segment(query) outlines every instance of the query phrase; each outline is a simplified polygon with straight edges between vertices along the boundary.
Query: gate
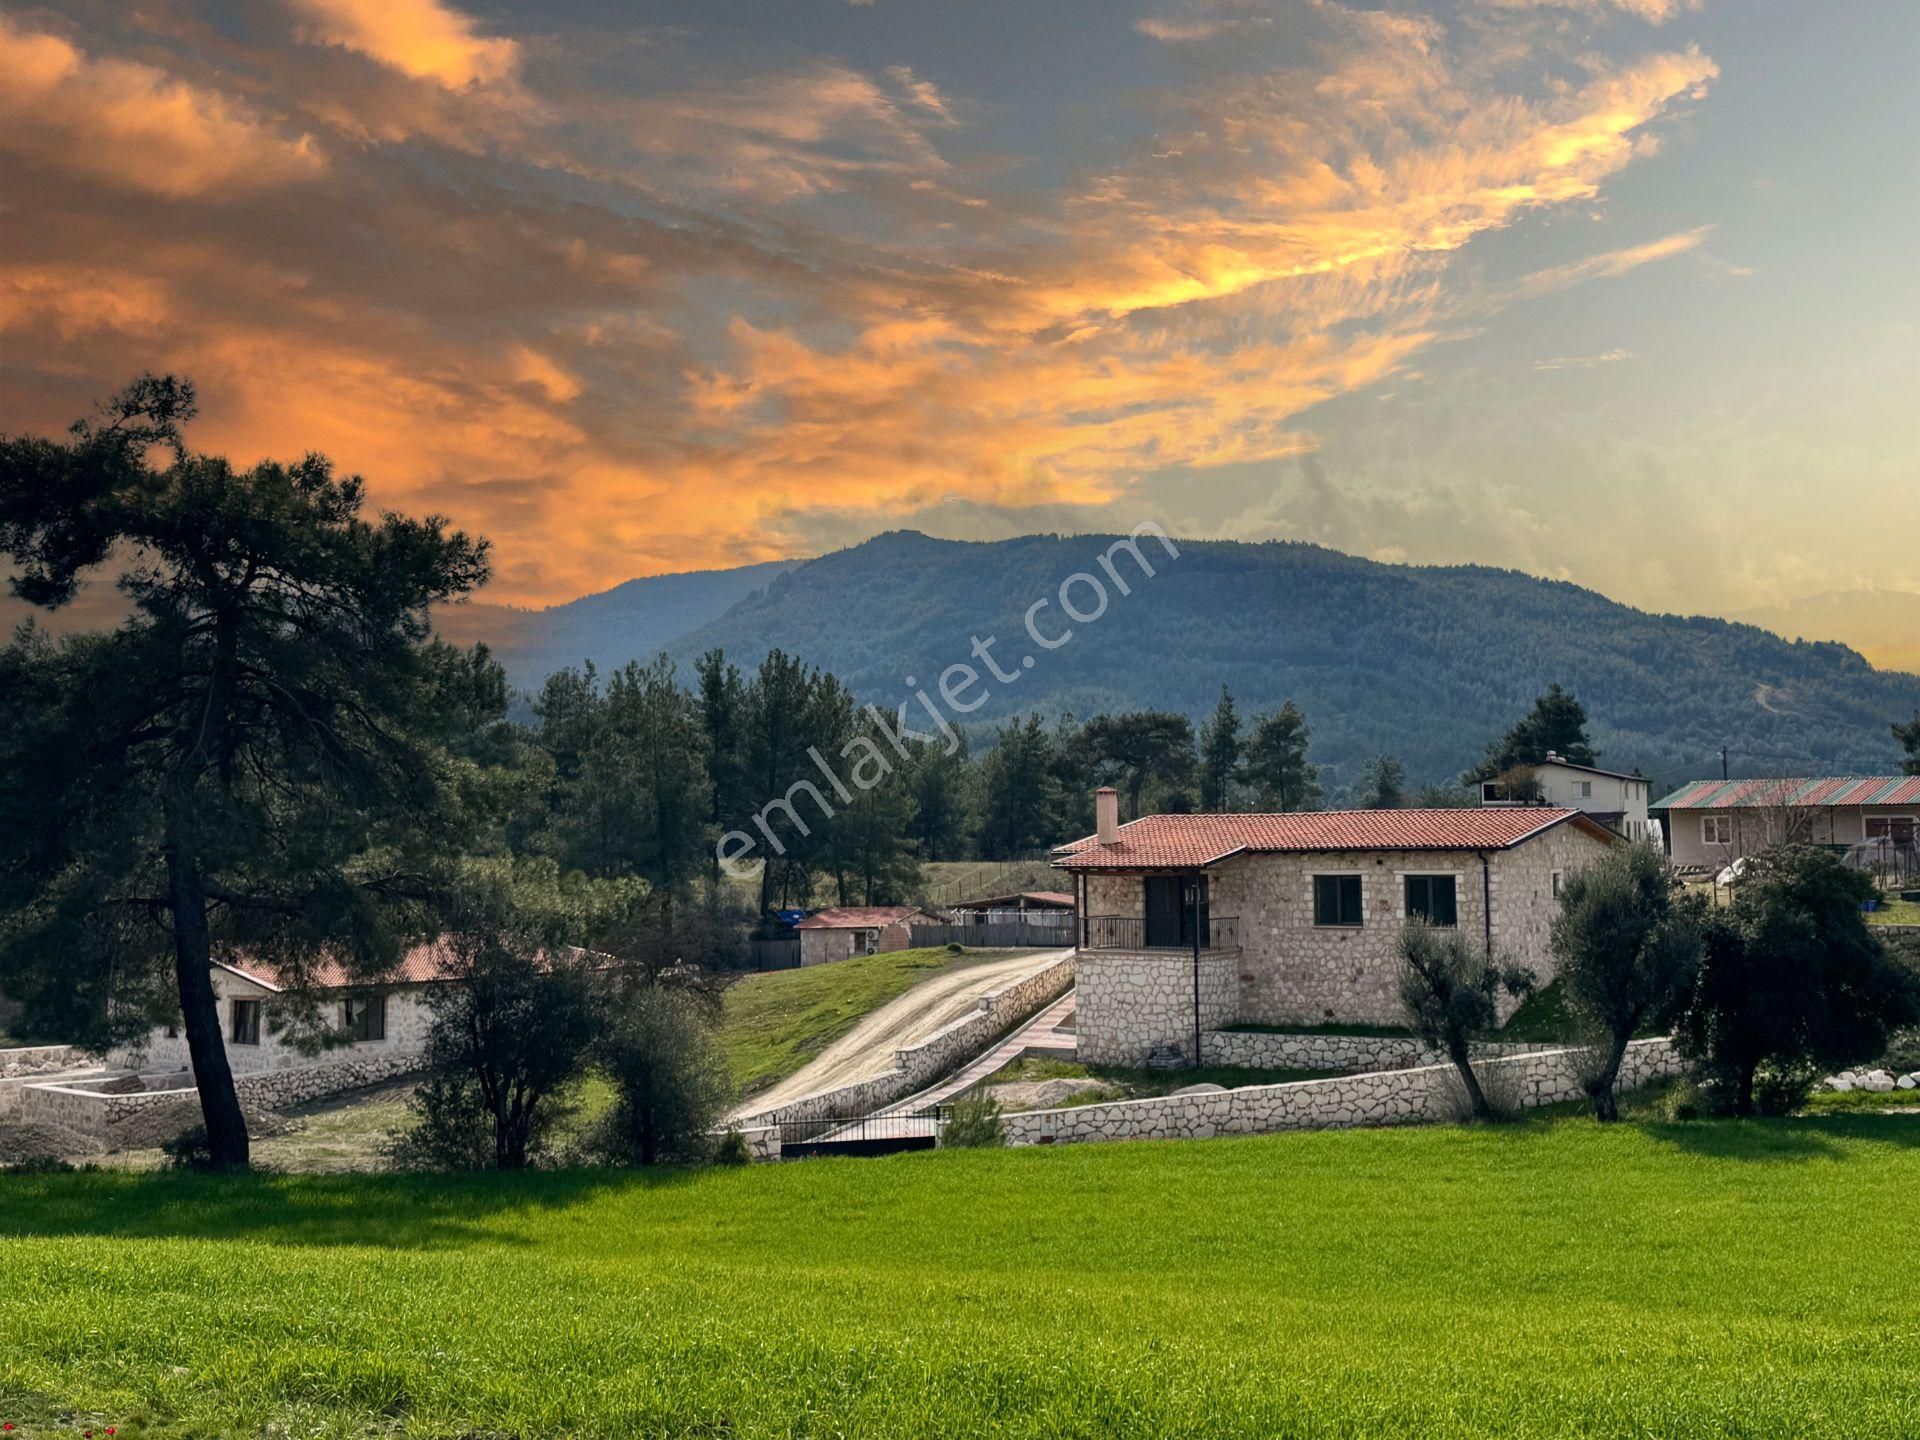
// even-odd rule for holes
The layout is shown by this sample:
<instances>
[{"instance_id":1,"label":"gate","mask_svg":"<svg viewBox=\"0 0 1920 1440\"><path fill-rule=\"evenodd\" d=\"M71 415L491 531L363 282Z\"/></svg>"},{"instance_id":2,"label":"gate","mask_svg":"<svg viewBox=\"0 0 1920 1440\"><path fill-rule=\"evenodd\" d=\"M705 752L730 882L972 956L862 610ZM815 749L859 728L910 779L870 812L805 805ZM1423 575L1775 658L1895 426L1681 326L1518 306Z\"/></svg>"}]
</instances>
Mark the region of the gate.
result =
<instances>
[{"instance_id":1,"label":"gate","mask_svg":"<svg viewBox=\"0 0 1920 1440\"><path fill-rule=\"evenodd\" d=\"M830 1117L811 1120L785 1121L779 1123L782 1159L827 1156L873 1156L937 1148L939 1131L946 1118L947 1107L937 1107L929 1114L880 1114L857 1117Z\"/></svg>"}]
</instances>

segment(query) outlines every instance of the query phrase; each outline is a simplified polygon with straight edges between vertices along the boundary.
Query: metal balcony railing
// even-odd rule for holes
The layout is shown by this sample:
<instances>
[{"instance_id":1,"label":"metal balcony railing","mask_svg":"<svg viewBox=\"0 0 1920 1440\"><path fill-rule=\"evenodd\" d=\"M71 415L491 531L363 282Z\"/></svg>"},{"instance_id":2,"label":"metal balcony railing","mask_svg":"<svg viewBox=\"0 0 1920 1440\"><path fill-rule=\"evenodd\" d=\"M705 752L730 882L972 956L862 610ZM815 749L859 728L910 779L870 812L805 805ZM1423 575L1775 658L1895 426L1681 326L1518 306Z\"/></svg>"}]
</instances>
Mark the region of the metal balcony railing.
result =
<instances>
[{"instance_id":1,"label":"metal balcony railing","mask_svg":"<svg viewBox=\"0 0 1920 1440\"><path fill-rule=\"evenodd\" d=\"M1088 916L1081 948L1089 950L1164 950L1172 952L1189 951L1193 948L1192 921L1189 917L1183 926L1170 922L1150 927L1142 916ZM1203 950L1236 950L1240 945L1237 917L1208 915L1204 918L1205 934L1199 947Z\"/></svg>"}]
</instances>

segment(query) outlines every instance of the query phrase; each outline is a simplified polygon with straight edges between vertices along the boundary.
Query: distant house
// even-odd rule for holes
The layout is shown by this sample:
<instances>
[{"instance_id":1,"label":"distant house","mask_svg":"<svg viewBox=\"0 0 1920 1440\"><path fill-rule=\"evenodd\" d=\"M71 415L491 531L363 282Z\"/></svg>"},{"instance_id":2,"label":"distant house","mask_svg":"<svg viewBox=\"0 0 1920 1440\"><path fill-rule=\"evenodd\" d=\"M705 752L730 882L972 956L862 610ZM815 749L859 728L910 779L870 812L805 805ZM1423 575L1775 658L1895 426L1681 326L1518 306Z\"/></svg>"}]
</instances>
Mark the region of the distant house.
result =
<instances>
[{"instance_id":1,"label":"distant house","mask_svg":"<svg viewBox=\"0 0 1920 1440\"><path fill-rule=\"evenodd\" d=\"M1692 781L1655 802L1651 809L1665 818L1671 859L1677 867L1717 869L1781 843L1798 842L1844 846L1870 860L1896 862L1913 860L1920 823L1920 776L1845 776Z\"/></svg>"},{"instance_id":2,"label":"distant house","mask_svg":"<svg viewBox=\"0 0 1920 1440\"><path fill-rule=\"evenodd\" d=\"M1481 781L1481 801L1484 806L1536 804L1576 809L1632 840L1646 839L1650 835L1649 782L1645 777L1570 762L1550 750L1542 763L1525 768L1520 776Z\"/></svg>"},{"instance_id":3,"label":"distant house","mask_svg":"<svg viewBox=\"0 0 1920 1440\"><path fill-rule=\"evenodd\" d=\"M292 1004L286 979L271 968L238 956L210 967L230 1066L238 1075L308 1066L336 1060L402 1053L424 1053L430 1014L426 1001L429 988L447 978L454 956L446 942L436 941L409 949L387 975L374 979L353 976L338 960L322 960L314 969L306 993L317 998L322 1018L350 1039L348 1044L316 1054L302 1053L275 1022ZM154 1027L144 1039L124 1046L108 1058L111 1065L142 1072L190 1068L186 1037L178 1023Z\"/></svg>"},{"instance_id":4,"label":"distant house","mask_svg":"<svg viewBox=\"0 0 1920 1440\"><path fill-rule=\"evenodd\" d=\"M1075 896L1066 892L1029 891L964 901L950 907L956 925L975 926L1019 924L1029 927L1059 927L1064 931L1072 926L1075 909Z\"/></svg>"},{"instance_id":5,"label":"distant house","mask_svg":"<svg viewBox=\"0 0 1920 1440\"><path fill-rule=\"evenodd\" d=\"M854 956L905 949L911 945L910 926L915 921L931 924L943 923L939 916L913 906L884 906L880 907L848 907L823 909L794 926L800 938L802 967L841 960Z\"/></svg>"},{"instance_id":6,"label":"distant house","mask_svg":"<svg viewBox=\"0 0 1920 1440\"><path fill-rule=\"evenodd\" d=\"M1081 1058L1094 1063L1137 1064L1159 1051L1193 1055L1195 1033L1234 1024L1405 1023L1398 994L1400 934L1412 917L1458 930L1505 961L1525 964L1544 984L1556 970L1547 937L1564 879L1622 841L1614 831L1573 807L1530 806L1302 813L1153 815L1119 826L1115 792L1105 788L1096 795L1097 833L1056 850L1054 863L1073 877L1081 902L1076 940L1077 1025Z\"/></svg>"}]
</instances>

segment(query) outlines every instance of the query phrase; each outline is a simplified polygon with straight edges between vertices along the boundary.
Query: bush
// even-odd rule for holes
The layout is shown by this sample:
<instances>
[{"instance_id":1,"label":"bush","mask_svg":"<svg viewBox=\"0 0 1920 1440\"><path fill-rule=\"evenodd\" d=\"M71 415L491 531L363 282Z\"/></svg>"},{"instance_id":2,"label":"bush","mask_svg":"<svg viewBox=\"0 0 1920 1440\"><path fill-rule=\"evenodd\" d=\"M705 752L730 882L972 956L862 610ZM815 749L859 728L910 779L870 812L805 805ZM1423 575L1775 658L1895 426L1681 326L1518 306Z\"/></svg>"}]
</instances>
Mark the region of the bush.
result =
<instances>
[{"instance_id":1,"label":"bush","mask_svg":"<svg viewBox=\"0 0 1920 1440\"><path fill-rule=\"evenodd\" d=\"M1896 1032L1891 1038L1880 1062L1881 1066L1897 1074L1920 1071L1920 1028L1911 1028Z\"/></svg>"},{"instance_id":2,"label":"bush","mask_svg":"<svg viewBox=\"0 0 1920 1440\"><path fill-rule=\"evenodd\" d=\"M161 1143L160 1148L172 1168L205 1170L212 1168L211 1148L205 1124L200 1123Z\"/></svg>"},{"instance_id":3,"label":"bush","mask_svg":"<svg viewBox=\"0 0 1920 1440\"><path fill-rule=\"evenodd\" d=\"M715 1150L709 1134L736 1094L725 1060L715 1046L706 1014L695 995L656 984L634 987L615 1004L606 1033L594 1046L594 1058L616 1089L615 1106L596 1129L590 1148L615 1162L648 1165L671 1160L688 1161L706 1158Z\"/></svg>"},{"instance_id":4,"label":"bush","mask_svg":"<svg viewBox=\"0 0 1920 1440\"><path fill-rule=\"evenodd\" d=\"M1001 1107L998 1101L983 1094L968 1094L954 1104L940 1133L939 1143L942 1148L992 1148L1004 1145L1005 1138Z\"/></svg>"},{"instance_id":5,"label":"bush","mask_svg":"<svg viewBox=\"0 0 1920 1440\"><path fill-rule=\"evenodd\" d=\"M711 1158L712 1164L724 1166L741 1166L753 1163L754 1155L739 1127L729 1127L713 1147Z\"/></svg>"},{"instance_id":6,"label":"bush","mask_svg":"<svg viewBox=\"0 0 1920 1440\"><path fill-rule=\"evenodd\" d=\"M1756 1074L1753 1095L1753 1110L1760 1116L1787 1116L1802 1108L1822 1077L1822 1069L1808 1061L1789 1059L1762 1063Z\"/></svg>"}]
</instances>

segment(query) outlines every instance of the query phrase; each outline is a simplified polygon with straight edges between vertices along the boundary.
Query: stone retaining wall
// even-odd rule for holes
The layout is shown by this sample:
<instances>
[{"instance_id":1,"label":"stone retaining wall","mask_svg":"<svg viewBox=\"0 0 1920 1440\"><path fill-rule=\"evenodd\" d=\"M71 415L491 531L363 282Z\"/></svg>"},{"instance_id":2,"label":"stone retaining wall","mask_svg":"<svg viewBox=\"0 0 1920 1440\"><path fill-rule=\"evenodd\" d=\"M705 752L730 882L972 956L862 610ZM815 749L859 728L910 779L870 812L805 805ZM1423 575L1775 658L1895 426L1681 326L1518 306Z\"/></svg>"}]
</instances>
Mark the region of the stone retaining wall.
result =
<instances>
[{"instance_id":1,"label":"stone retaining wall","mask_svg":"<svg viewBox=\"0 0 1920 1440\"><path fill-rule=\"evenodd\" d=\"M1202 1051L1205 1064L1267 1069L1342 1070L1351 1071L1408 1069L1449 1063L1444 1055L1410 1036L1355 1036L1298 1032L1213 1031L1203 1035ZM1564 1049L1564 1042L1536 1043L1483 1042L1474 1046L1474 1055L1490 1059Z\"/></svg>"},{"instance_id":2,"label":"stone retaining wall","mask_svg":"<svg viewBox=\"0 0 1920 1440\"><path fill-rule=\"evenodd\" d=\"M758 1127L794 1121L866 1114L911 1094L951 1072L986 1049L989 1044L1066 992L1075 982L1075 959L1071 954L980 999L975 1011L954 1021L915 1045L896 1050L894 1067L878 1075L799 1098L777 1109L745 1117L739 1123L744 1127Z\"/></svg>"},{"instance_id":3,"label":"stone retaining wall","mask_svg":"<svg viewBox=\"0 0 1920 1440\"><path fill-rule=\"evenodd\" d=\"M1088 1064L1140 1066L1156 1051L1171 1050L1191 1061L1195 1030L1194 961L1190 953L1169 952L1161 954L1087 951L1080 954L1075 1005L1078 1058ZM1231 1021L1238 1011L1239 955L1202 953L1199 962L1199 1026L1204 1033Z\"/></svg>"},{"instance_id":4,"label":"stone retaining wall","mask_svg":"<svg viewBox=\"0 0 1920 1440\"><path fill-rule=\"evenodd\" d=\"M52 1074L84 1068L93 1063L85 1053L71 1045L0 1049L0 1079Z\"/></svg>"},{"instance_id":5,"label":"stone retaining wall","mask_svg":"<svg viewBox=\"0 0 1920 1440\"><path fill-rule=\"evenodd\" d=\"M1902 955L1913 963L1920 964L1920 925L1877 925L1872 927L1873 932L1881 937L1888 949L1898 955Z\"/></svg>"},{"instance_id":6,"label":"stone retaining wall","mask_svg":"<svg viewBox=\"0 0 1920 1440\"><path fill-rule=\"evenodd\" d=\"M111 1148L138 1148L164 1142L201 1121L199 1098L188 1074L181 1073L177 1087L118 1093L94 1081L31 1084L21 1087L16 1117L22 1123L48 1123L106 1142ZM251 1111L279 1110L417 1071L423 1062L419 1054L388 1054L340 1060L299 1069L262 1072L236 1077L235 1086L241 1105Z\"/></svg>"},{"instance_id":7,"label":"stone retaining wall","mask_svg":"<svg viewBox=\"0 0 1920 1440\"><path fill-rule=\"evenodd\" d=\"M1347 1128L1458 1120L1465 1115L1465 1100L1452 1066L1430 1066L1292 1083L1009 1114L1002 1121L1009 1146L1129 1139L1205 1138L1300 1129ZM1586 1050L1556 1049L1483 1062L1475 1070L1488 1093L1513 1106L1531 1107L1584 1097L1579 1078L1592 1057ZM1683 1063L1668 1038L1632 1042L1622 1063L1619 1086L1625 1090L1682 1070Z\"/></svg>"}]
</instances>

